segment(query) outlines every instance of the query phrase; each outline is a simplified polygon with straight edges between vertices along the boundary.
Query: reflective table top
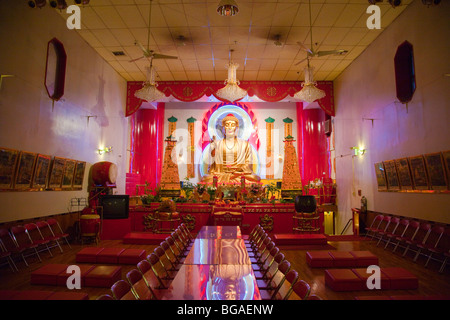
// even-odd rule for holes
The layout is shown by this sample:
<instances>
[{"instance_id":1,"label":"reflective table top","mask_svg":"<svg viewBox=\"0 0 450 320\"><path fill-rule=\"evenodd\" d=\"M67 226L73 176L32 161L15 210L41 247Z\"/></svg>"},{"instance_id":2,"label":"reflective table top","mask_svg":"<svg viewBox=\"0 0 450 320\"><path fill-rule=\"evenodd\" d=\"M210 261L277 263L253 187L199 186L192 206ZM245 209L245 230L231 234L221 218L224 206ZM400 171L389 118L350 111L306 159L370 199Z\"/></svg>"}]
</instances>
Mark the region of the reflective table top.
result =
<instances>
[{"instance_id":1,"label":"reflective table top","mask_svg":"<svg viewBox=\"0 0 450 320\"><path fill-rule=\"evenodd\" d=\"M196 237L198 239L242 239L242 234L239 226L203 226L199 231Z\"/></svg>"}]
</instances>

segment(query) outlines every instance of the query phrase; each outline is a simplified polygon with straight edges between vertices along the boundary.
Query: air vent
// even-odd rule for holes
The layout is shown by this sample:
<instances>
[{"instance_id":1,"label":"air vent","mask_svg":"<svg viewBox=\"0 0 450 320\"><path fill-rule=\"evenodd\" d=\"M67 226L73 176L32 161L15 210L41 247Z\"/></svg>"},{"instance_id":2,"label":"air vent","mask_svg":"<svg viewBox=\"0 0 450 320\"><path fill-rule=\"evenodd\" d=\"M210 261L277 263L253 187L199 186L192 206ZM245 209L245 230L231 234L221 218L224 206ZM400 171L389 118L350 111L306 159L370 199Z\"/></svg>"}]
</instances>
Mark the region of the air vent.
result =
<instances>
[{"instance_id":1,"label":"air vent","mask_svg":"<svg viewBox=\"0 0 450 320\"><path fill-rule=\"evenodd\" d=\"M112 53L116 56L123 56L126 54L122 51L113 51Z\"/></svg>"}]
</instances>

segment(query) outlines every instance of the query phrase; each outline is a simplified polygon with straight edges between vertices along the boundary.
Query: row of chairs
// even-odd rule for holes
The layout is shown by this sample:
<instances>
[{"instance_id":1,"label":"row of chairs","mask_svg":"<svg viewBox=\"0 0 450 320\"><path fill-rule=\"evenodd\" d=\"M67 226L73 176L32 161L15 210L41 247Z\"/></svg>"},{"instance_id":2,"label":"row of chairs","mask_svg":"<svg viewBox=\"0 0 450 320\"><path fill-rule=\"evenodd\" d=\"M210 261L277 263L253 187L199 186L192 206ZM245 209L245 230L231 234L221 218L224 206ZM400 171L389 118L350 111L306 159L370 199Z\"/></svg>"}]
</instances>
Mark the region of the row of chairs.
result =
<instances>
[{"instance_id":1,"label":"row of chairs","mask_svg":"<svg viewBox=\"0 0 450 320\"><path fill-rule=\"evenodd\" d=\"M384 248L387 249L389 245L393 246L392 251L394 252L399 248L405 248L401 256L406 256L409 250L415 251L415 255L413 259L415 263L421 254L425 255L427 259L425 263L426 268L432 258L442 262L439 272L443 272L446 266L450 253L450 226L437 223L433 223L426 221L419 221L407 218L389 215L378 214L374 219L369 227L366 227L366 238L368 237L372 240L377 240L377 246L384 241L385 245Z\"/></svg>"},{"instance_id":2,"label":"row of chairs","mask_svg":"<svg viewBox=\"0 0 450 320\"><path fill-rule=\"evenodd\" d=\"M110 294L104 294L98 297L97 300L159 300L169 287L171 282L187 254L191 246L194 239L184 223L182 223L163 241L154 250L151 254L147 255L146 259L139 262L135 268L129 271L126 275L126 280L119 280L112 285Z\"/></svg>"},{"instance_id":3,"label":"row of chairs","mask_svg":"<svg viewBox=\"0 0 450 320\"><path fill-rule=\"evenodd\" d=\"M247 249L249 253L257 283L261 296L262 300L289 300L293 299L310 300L322 300L319 296L312 294L310 285L305 281L299 278L299 274L295 269L291 268L291 263L285 259L285 256L275 244L265 230L258 223L251 232L246 242Z\"/></svg>"},{"instance_id":4,"label":"row of chairs","mask_svg":"<svg viewBox=\"0 0 450 320\"><path fill-rule=\"evenodd\" d=\"M65 241L67 245L71 248L70 244L68 240L69 234L64 232L56 219L50 218L51 219L39 221L35 223L29 223L22 225L16 225L9 228L0 228L0 246L1 258L5 258L13 272L17 272L19 271L14 261L17 256L21 257L27 267L29 265L26 258L30 256L36 256L40 262L43 262L39 253L42 250L46 250L52 258L53 255L50 249L57 246L62 254L64 252L60 242Z\"/></svg>"}]
</instances>

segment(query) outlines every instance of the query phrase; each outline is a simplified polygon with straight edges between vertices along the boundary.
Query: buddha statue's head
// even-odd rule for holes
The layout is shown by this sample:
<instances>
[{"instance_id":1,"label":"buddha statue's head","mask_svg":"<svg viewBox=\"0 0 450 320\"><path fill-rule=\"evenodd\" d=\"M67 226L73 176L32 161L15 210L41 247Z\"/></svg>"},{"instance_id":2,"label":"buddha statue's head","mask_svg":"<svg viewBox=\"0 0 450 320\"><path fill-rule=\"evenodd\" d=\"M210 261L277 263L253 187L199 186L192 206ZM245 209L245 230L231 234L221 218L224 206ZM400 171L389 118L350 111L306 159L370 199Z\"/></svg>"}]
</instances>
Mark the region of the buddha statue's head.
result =
<instances>
[{"instance_id":1,"label":"buddha statue's head","mask_svg":"<svg viewBox=\"0 0 450 320\"><path fill-rule=\"evenodd\" d=\"M236 129L238 128L239 124L239 120L232 114L228 114L222 121L222 127L223 125L225 131L224 133L226 137L234 137L236 133Z\"/></svg>"}]
</instances>

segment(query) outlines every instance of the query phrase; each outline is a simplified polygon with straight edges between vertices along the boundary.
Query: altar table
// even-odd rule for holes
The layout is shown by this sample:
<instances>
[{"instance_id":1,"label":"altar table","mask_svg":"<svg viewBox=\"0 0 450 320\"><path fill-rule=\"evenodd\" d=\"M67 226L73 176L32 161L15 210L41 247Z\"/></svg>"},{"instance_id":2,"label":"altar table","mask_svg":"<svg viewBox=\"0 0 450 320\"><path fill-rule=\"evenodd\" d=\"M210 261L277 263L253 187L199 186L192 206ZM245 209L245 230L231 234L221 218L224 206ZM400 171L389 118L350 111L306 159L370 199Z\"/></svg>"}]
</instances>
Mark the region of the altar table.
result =
<instances>
[{"instance_id":1,"label":"altar table","mask_svg":"<svg viewBox=\"0 0 450 320\"><path fill-rule=\"evenodd\" d=\"M239 226L204 226L200 230L183 264L178 271L162 299L173 300L261 300L260 294L249 257Z\"/></svg>"}]
</instances>

